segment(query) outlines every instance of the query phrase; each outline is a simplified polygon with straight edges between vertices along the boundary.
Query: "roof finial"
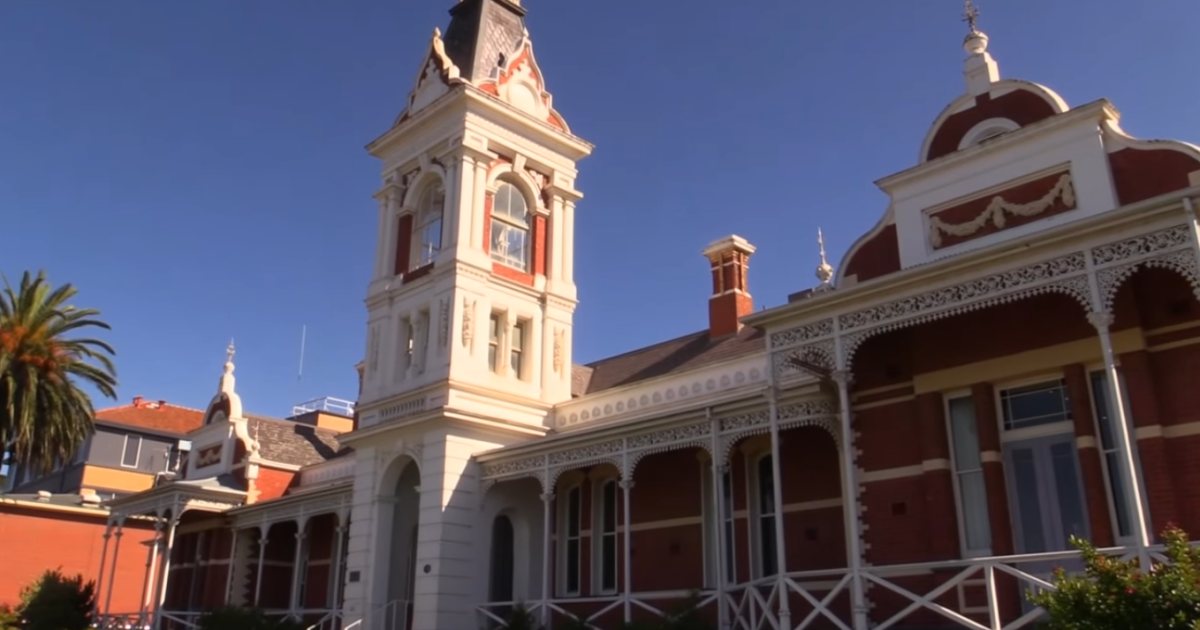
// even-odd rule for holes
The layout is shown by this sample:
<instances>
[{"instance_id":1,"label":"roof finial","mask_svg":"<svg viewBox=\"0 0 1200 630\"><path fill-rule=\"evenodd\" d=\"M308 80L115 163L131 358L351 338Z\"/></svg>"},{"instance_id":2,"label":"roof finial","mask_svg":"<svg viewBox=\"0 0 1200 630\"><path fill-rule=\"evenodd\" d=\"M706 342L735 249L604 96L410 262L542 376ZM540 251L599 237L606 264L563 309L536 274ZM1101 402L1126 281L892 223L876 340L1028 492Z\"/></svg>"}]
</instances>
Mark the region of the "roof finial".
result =
<instances>
[{"instance_id":1,"label":"roof finial","mask_svg":"<svg viewBox=\"0 0 1200 630\"><path fill-rule=\"evenodd\" d=\"M227 356L226 364L232 365L236 351L234 340L232 336L226 350Z\"/></svg>"},{"instance_id":2,"label":"roof finial","mask_svg":"<svg viewBox=\"0 0 1200 630\"><path fill-rule=\"evenodd\" d=\"M816 269L816 275L821 283L817 290L822 290L832 288L831 284L834 274L834 269L827 259L822 229L818 226L818 241L820 262Z\"/></svg>"},{"instance_id":3,"label":"roof finial","mask_svg":"<svg viewBox=\"0 0 1200 630\"><path fill-rule=\"evenodd\" d=\"M969 29L969 33L979 33L977 21L978 23L979 12L973 1L974 0L964 0L964 6L963 21L967 23Z\"/></svg>"}]
</instances>

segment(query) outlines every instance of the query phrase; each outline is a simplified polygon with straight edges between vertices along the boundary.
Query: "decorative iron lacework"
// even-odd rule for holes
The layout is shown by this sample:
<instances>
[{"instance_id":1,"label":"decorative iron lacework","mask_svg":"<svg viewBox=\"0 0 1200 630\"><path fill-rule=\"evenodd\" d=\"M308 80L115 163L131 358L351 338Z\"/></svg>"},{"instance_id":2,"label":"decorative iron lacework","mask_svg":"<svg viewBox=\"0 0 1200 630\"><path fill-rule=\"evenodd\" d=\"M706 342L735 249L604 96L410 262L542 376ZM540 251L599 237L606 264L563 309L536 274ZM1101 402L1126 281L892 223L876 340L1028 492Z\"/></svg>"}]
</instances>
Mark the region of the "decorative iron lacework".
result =
<instances>
[{"instance_id":1,"label":"decorative iron lacework","mask_svg":"<svg viewBox=\"0 0 1200 630\"><path fill-rule=\"evenodd\" d=\"M853 330L893 320L917 316L948 307L960 306L964 303L1002 295L1085 270L1084 255L1080 252L1075 252L1067 255L1012 270L1001 272L951 286L926 292L839 316L839 322L843 330Z\"/></svg>"},{"instance_id":2,"label":"decorative iron lacework","mask_svg":"<svg viewBox=\"0 0 1200 630\"><path fill-rule=\"evenodd\" d=\"M1149 255L1179 246L1187 244L1189 234L1186 226L1179 225L1092 248L1091 253L1095 264L1102 265L1123 261L1132 258Z\"/></svg>"},{"instance_id":3,"label":"decorative iron lacework","mask_svg":"<svg viewBox=\"0 0 1200 630\"><path fill-rule=\"evenodd\" d=\"M548 455L548 463L552 466L567 464L577 465L578 464L599 461L608 461L612 455L621 453L623 446L623 439L616 439L608 441L586 445L562 451L553 452Z\"/></svg>"},{"instance_id":4,"label":"decorative iron lacework","mask_svg":"<svg viewBox=\"0 0 1200 630\"><path fill-rule=\"evenodd\" d=\"M773 353L772 359L774 371L777 376L785 376L791 374L806 374L810 373L805 367L823 368L829 370L835 369L836 365L834 343L833 339L824 339L799 347Z\"/></svg>"},{"instance_id":5,"label":"decorative iron lacework","mask_svg":"<svg viewBox=\"0 0 1200 630\"><path fill-rule=\"evenodd\" d=\"M627 449L632 450L650 448L703 437L710 435L710 423L706 421L686 425L671 427L649 433L638 435L628 438Z\"/></svg>"},{"instance_id":6,"label":"decorative iron lacework","mask_svg":"<svg viewBox=\"0 0 1200 630\"><path fill-rule=\"evenodd\" d=\"M719 430L722 434L767 424L769 421L769 414L766 409L756 411L722 418L719 421Z\"/></svg>"},{"instance_id":7,"label":"decorative iron lacework","mask_svg":"<svg viewBox=\"0 0 1200 630\"><path fill-rule=\"evenodd\" d=\"M1097 273L1097 279L1103 302L1101 310L1111 312L1117 293L1126 280L1139 269L1152 267L1173 270L1184 276L1192 287L1197 299L1200 299L1200 272L1198 268L1195 254L1190 248L1186 248L1122 265L1101 269Z\"/></svg>"},{"instance_id":8,"label":"decorative iron lacework","mask_svg":"<svg viewBox=\"0 0 1200 630\"><path fill-rule=\"evenodd\" d=\"M492 478L521 475L534 471L540 472L544 468L546 461L546 455L537 455L519 459L489 463L482 466L482 478Z\"/></svg>"},{"instance_id":9,"label":"decorative iron lacework","mask_svg":"<svg viewBox=\"0 0 1200 630\"><path fill-rule=\"evenodd\" d=\"M775 349L831 335L833 331L833 320L830 318L771 334L771 348Z\"/></svg>"}]
</instances>

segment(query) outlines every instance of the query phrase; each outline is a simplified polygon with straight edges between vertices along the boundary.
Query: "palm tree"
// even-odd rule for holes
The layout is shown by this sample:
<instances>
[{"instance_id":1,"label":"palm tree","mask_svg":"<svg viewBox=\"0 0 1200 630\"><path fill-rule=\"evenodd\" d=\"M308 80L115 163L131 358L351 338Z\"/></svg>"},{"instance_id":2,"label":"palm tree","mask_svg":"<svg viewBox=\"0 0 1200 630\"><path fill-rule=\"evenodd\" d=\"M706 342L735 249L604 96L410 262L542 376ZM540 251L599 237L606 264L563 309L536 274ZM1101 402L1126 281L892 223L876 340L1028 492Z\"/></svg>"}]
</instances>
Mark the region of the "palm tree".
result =
<instances>
[{"instance_id":1,"label":"palm tree","mask_svg":"<svg viewBox=\"0 0 1200 630\"><path fill-rule=\"evenodd\" d=\"M78 330L93 328L111 329L108 324L94 317L100 313L93 309L81 309L65 303L77 293L69 283L56 288L50 285L42 271L35 278L25 271L17 291L4 279L4 290L0 297L0 452L7 450L14 460L48 470L57 462L67 462L91 432L94 413L90 398L79 386L80 381L90 384L102 395L115 399L115 368L111 358L115 352L109 344L99 339L73 337Z\"/></svg>"}]
</instances>

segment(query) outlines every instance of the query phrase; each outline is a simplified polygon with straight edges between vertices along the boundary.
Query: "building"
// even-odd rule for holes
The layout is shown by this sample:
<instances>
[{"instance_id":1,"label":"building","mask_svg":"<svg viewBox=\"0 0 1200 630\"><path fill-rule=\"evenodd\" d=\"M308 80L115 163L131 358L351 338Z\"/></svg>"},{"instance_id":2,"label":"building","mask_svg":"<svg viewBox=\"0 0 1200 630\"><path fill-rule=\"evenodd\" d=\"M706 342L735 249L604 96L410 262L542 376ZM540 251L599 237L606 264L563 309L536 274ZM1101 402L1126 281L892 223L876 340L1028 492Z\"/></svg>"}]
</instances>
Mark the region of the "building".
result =
<instances>
[{"instance_id":1,"label":"building","mask_svg":"<svg viewBox=\"0 0 1200 630\"><path fill-rule=\"evenodd\" d=\"M48 570L59 569L67 576L82 575L91 580L115 580L123 586L97 600L98 607L110 606L122 610L137 610L142 596L146 571L143 553L128 553L129 548L144 549L153 540L153 524L148 521L130 521L123 533L123 545L127 552L118 562L106 562L101 556L104 547L108 510L102 507L99 495L53 494L43 491L36 494L0 494L0 552L4 570L0 572L0 607L15 608L20 602L21 591ZM105 564L105 574L101 576L101 565Z\"/></svg>"},{"instance_id":2,"label":"building","mask_svg":"<svg viewBox=\"0 0 1200 630\"><path fill-rule=\"evenodd\" d=\"M1194 456L1200 423L1190 379L1200 361L1200 236L1194 200L1200 195L1200 149L1183 142L1138 140L1121 131L1117 110L1104 99L1073 108L1045 85L1002 77L984 34L973 27L966 39L965 92L932 119L917 165L876 182L891 198L876 227L860 238L836 269L821 256L817 286L774 308L753 314L747 271L755 247L737 235L717 240L703 250L712 279L708 329L586 365L572 363L573 259L576 166L593 147L573 134L545 86L519 4L506 0L465 0L453 7L447 32L434 31L404 112L368 149L382 164L378 231L357 415L331 455L289 466L270 453L276 436L254 431L234 387L231 359L180 478L111 502L114 518L153 517L160 535L149 566L160 607L154 625L179 627L205 606L225 600L302 618L316 628L493 628L520 604L551 625L575 616L600 629L651 618L688 601L720 627L1019 627L1038 616L1020 598L1057 564L1073 566L1065 538L1076 533L1147 562L1157 530L1171 522L1200 533Z\"/></svg>"},{"instance_id":3,"label":"building","mask_svg":"<svg viewBox=\"0 0 1200 630\"><path fill-rule=\"evenodd\" d=\"M32 466L16 466L11 491L15 493L34 493L42 491L88 495L95 494L108 498L142 491L154 487L156 476L175 473L181 457L189 447L184 435L202 424L203 411L135 396L130 404L97 410L94 420L94 432L80 448L73 460L45 475Z\"/></svg>"}]
</instances>

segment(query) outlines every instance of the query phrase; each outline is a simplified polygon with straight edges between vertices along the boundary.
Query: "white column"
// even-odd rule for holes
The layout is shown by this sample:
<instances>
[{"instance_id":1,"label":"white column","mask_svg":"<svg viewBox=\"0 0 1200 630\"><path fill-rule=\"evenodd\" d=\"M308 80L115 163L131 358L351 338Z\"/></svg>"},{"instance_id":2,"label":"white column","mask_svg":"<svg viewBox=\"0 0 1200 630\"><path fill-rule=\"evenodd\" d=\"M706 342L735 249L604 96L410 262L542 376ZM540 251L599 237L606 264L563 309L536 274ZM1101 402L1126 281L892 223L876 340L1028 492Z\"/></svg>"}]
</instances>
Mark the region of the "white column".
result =
<instances>
[{"instance_id":1,"label":"white column","mask_svg":"<svg viewBox=\"0 0 1200 630\"><path fill-rule=\"evenodd\" d=\"M541 497L543 504L543 526L542 557L542 595L541 624L547 627L550 621L550 601L552 597L551 560L551 520L555 494L550 490L542 493Z\"/></svg>"},{"instance_id":2,"label":"white column","mask_svg":"<svg viewBox=\"0 0 1200 630\"><path fill-rule=\"evenodd\" d=\"M846 531L849 567L851 574L851 599L852 625L855 630L865 630L868 626L867 612L862 574L862 554L861 525L859 519L859 501L852 424L852 414L849 395L850 373L844 369L840 369L831 374L838 386L840 426L841 438L840 442L842 477L844 481L843 508ZM835 339L839 365L845 365L840 337Z\"/></svg>"},{"instance_id":3,"label":"white column","mask_svg":"<svg viewBox=\"0 0 1200 630\"><path fill-rule=\"evenodd\" d=\"M1111 411L1114 422L1114 433L1120 458L1119 475L1124 486L1128 512L1132 517L1133 535L1142 571L1150 570L1149 548L1150 542L1146 519L1146 511L1131 439L1130 419L1126 414L1122 390L1109 331L1114 318L1110 312L1099 311L1088 314L1088 321L1096 328L1100 342Z\"/></svg>"},{"instance_id":4,"label":"white column","mask_svg":"<svg viewBox=\"0 0 1200 630\"><path fill-rule=\"evenodd\" d=\"M139 619L148 612L152 603L153 588L156 581L155 578L162 525L161 520L156 520L154 526L155 532L153 537L148 546L148 550L146 564L146 572L143 590L139 612Z\"/></svg>"},{"instance_id":5,"label":"white column","mask_svg":"<svg viewBox=\"0 0 1200 630\"><path fill-rule=\"evenodd\" d=\"M255 589L253 603L255 607L259 607L262 587L262 582L266 548L269 541L267 537L270 525L260 525L259 530L260 535L258 561L256 568L256 574Z\"/></svg>"},{"instance_id":6,"label":"white column","mask_svg":"<svg viewBox=\"0 0 1200 630\"><path fill-rule=\"evenodd\" d=\"M627 465L623 474L627 476L622 478L619 484L622 490L623 522L623 541L622 568L624 584L622 589L624 598L623 609L624 621L629 624L632 620L631 595L632 591L631 554L631 530L630 493L634 485L633 479L629 477L629 469Z\"/></svg>"},{"instance_id":7,"label":"white column","mask_svg":"<svg viewBox=\"0 0 1200 630\"><path fill-rule=\"evenodd\" d=\"M784 526L784 519L779 441L779 432L776 393L772 382L768 391L770 434L770 442L773 483L773 494L775 526L774 531L776 543L776 571L779 613L779 627L791 629L790 601L786 579L786 556Z\"/></svg>"},{"instance_id":8,"label":"white column","mask_svg":"<svg viewBox=\"0 0 1200 630\"><path fill-rule=\"evenodd\" d=\"M390 246L390 241L392 237L390 233L390 224L386 199L386 192L375 195L378 202L377 238L376 258L373 278L379 278L387 275L389 270L387 265L388 253Z\"/></svg>"},{"instance_id":9,"label":"white column","mask_svg":"<svg viewBox=\"0 0 1200 630\"><path fill-rule=\"evenodd\" d=\"M110 516L106 521L106 526L105 531L102 537L103 542L95 590L97 597L103 592L104 580L104 572L106 563L108 547L113 528L113 522ZM101 613L98 598L94 601L93 608L93 614L98 615ZM107 609L102 613L107 614Z\"/></svg>"},{"instance_id":10,"label":"white column","mask_svg":"<svg viewBox=\"0 0 1200 630\"><path fill-rule=\"evenodd\" d=\"M164 545L162 551L162 575L158 586L157 605L155 609L153 625L154 630L161 628L162 612L165 602L170 577L171 559L177 524L180 520L174 509L167 524L167 530Z\"/></svg>"},{"instance_id":11,"label":"white column","mask_svg":"<svg viewBox=\"0 0 1200 630\"><path fill-rule=\"evenodd\" d=\"M725 589L728 569L725 564L726 560L726 544L724 527L726 506L724 506L724 474L727 464L724 459L720 443L720 421L712 416L711 407L706 412L710 420L711 450L711 468L713 495L713 508L712 530L715 534L716 548L716 578L714 582L718 600L718 628L728 628L728 613L725 598Z\"/></svg>"},{"instance_id":12,"label":"white column","mask_svg":"<svg viewBox=\"0 0 1200 630\"><path fill-rule=\"evenodd\" d=\"M554 195L551 201L549 231L547 242L550 252L547 268L548 279L553 283L561 281L563 274L563 228L564 214L562 197Z\"/></svg>"},{"instance_id":13,"label":"white column","mask_svg":"<svg viewBox=\"0 0 1200 630\"><path fill-rule=\"evenodd\" d=\"M574 214L575 206L574 202L566 201L563 208L563 229L560 237L562 262L562 280L569 284L574 284L573 263L574 228Z\"/></svg>"},{"instance_id":14,"label":"white column","mask_svg":"<svg viewBox=\"0 0 1200 630\"><path fill-rule=\"evenodd\" d=\"M341 576L344 559L346 538L348 513L338 513L338 524L334 531L335 538L334 555L331 561L331 577L330 584L331 592L327 594L327 605L332 610L341 610L340 594L342 586Z\"/></svg>"},{"instance_id":15,"label":"white column","mask_svg":"<svg viewBox=\"0 0 1200 630\"><path fill-rule=\"evenodd\" d=\"M116 522L116 528L112 535L115 536L116 540L113 546L113 553L108 582L108 590L105 602L104 612L105 616L111 615L111 603L114 587L116 569L118 565L120 544L123 534L123 525L125 518L124 516L118 516Z\"/></svg>"},{"instance_id":16,"label":"white column","mask_svg":"<svg viewBox=\"0 0 1200 630\"><path fill-rule=\"evenodd\" d=\"M475 177L472 197L464 205L465 211L471 216L469 240L472 250L482 255L486 252L486 245L483 241L483 209L482 205L486 189L488 165L485 159L476 159L474 173Z\"/></svg>"},{"instance_id":17,"label":"white column","mask_svg":"<svg viewBox=\"0 0 1200 630\"><path fill-rule=\"evenodd\" d=\"M300 606L300 586L305 568L301 566L303 559L303 549L307 534L307 518L301 518L296 520L297 528L295 535L295 545L289 603L289 615L297 619Z\"/></svg>"}]
</instances>

